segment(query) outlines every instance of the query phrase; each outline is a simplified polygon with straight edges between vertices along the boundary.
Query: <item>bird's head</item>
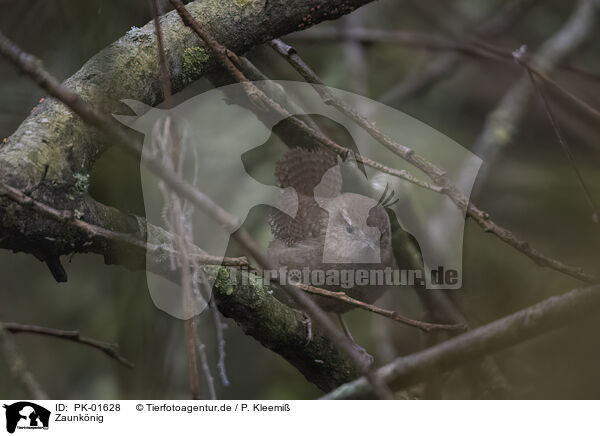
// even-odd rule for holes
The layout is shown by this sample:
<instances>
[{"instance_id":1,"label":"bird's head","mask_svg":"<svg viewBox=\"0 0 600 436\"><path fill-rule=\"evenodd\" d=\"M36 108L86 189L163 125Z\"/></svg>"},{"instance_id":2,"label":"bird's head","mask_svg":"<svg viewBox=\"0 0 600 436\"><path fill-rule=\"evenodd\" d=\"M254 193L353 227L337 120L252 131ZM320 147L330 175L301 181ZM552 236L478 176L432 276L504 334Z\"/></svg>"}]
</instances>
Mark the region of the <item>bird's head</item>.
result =
<instances>
[{"instance_id":1,"label":"bird's head","mask_svg":"<svg viewBox=\"0 0 600 436\"><path fill-rule=\"evenodd\" d=\"M326 248L337 253L342 256L350 256L358 262L371 262L374 258L379 259L382 252L391 248L390 225L389 218L383 206L375 200L362 195L351 193L344 193L332 199L321 200L320 204L328 213L328 224L322 228L327 228L326 244L331 245Z\"/></svg>"}]
</instances>

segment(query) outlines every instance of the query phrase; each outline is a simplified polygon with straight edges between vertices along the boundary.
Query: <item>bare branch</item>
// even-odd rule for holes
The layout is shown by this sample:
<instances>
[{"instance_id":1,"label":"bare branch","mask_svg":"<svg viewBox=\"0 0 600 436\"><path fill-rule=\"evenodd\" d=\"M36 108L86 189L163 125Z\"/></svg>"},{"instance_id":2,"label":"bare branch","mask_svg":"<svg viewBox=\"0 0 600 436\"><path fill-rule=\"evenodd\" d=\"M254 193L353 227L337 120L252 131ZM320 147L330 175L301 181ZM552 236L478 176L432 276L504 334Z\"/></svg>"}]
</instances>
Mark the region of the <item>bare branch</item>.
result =
<instances>
[{"instance_id":1,"label":"bare branch","mask_svg":"<svg viewBox=\"0 0 600 436\"><path fill-rule=\"evenodd\" d=\"M394 311L381 308L352 298L343 292L339 291L331 291L298 283L294 283L298 288L302 289L311 294L317 295L338 300L355 307L360 308L385 317L406 325L417 328L425 332L438 331L442 330L449 331L463 331L468 329L467 324L443 324L431 323L412 319L401 315Z\"/></svg>"},{"instance_id":2,"label":"bare branch","mask_svg":"<svg viewBox=\"0 0 600 436\"><path fill-rule=\"evenodd\" d=\"M438 51L454 51L466 53L469 49L467 45L458 43L440 34L400 30L371 29L360 27L355 27L347 29L327 28L316 28L306 32L301 32L290 35L291 39L299 41L317 41L330 40L335 41L348 40L365 43L385 42L386 43L401 44L406 46Z\"/></svg>"},{"instance_id":3,"label":"bare branch","mask_svg":"<svg viewBox=\"0 0 600 436\"><path fill-rule=\"evenodd\" d=\"M522 342L588 316L595 314L600 306L600 286L595 286L573 290L561 296L549 298L537 304L475 329L417 353L399 358L377 370L378 374L395 389L399 390L422 380L423 376L430 370L448 371L473 360ZM370 394L370 385L362 378L340 387L321 398L332 399L362 398Z\"/></svg>"},{"instance_id":4,"label":"bare branch","mask_svg":"<svg viewBox=\"0 0 600 436\"><path fill-rule=\"evenodd\" d=\"M212 401L217 399L215 387L214 383L214 379L211 374L209 365L208 364L208 359L206 353L206 346L200 342L198 336L196 336L198 343L197 347L200 358L201 366L202 370L208 385L209 397Z\"/></svg>"},{"instance_id":5,"label":"bare branch","mask_svg":"<svg viewBox=\"0 0 600 436\"><path fill-rule=\"evenodd\" d=\"M7 331L14 334L23 333L29 333L57 338L85 345L99 350L111 358L123 365L129 368L134 368L134 364L119 354L118 345L101 341L87 337L81 336L79 331L54 329L33 325L28 325L11 322L3 322L4 328Z\"/></svg>"},{"instance_id":6,"label":"bare branch","mask_svg":"<svg viewBox=\"0 0 600 436\"><path fill-rule=\"evenodd\" d=\"M218 356L217 368L221 382L226 387L230 385L226 370L225 359L226 354L224 332L227 326L223 321L216 305L216 304L212 298L209 303L211 308L216 329Z\"/></svg>"}]
</instances>

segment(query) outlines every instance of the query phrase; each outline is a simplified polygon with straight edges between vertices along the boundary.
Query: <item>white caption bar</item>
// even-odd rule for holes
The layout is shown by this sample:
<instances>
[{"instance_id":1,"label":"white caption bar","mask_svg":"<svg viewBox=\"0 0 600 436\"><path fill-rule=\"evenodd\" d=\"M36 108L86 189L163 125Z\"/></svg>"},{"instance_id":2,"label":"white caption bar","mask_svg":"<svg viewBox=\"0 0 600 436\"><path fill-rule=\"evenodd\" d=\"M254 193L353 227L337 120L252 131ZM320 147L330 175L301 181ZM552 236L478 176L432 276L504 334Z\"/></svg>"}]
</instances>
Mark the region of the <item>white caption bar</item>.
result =
<instances>
[{"instance_id":1,"label":"white caption bar","mask_svg":"<svg viewBox=\"0 0 600 436\"><path fill-rule=\"evenodd\" d=\"M324 401L57 401L3 400L0 434L40 435L34 431L44 429L43 435L103 435L131 430L151 435L219 433L253 435L354 435L369 436L375 433L434 435L481 435L534 434L557 435L572 434L583 435L600 433L599 425L596 416L599 406L597 401L351 401L342 402Z\"/></svg>"}]
</instances>

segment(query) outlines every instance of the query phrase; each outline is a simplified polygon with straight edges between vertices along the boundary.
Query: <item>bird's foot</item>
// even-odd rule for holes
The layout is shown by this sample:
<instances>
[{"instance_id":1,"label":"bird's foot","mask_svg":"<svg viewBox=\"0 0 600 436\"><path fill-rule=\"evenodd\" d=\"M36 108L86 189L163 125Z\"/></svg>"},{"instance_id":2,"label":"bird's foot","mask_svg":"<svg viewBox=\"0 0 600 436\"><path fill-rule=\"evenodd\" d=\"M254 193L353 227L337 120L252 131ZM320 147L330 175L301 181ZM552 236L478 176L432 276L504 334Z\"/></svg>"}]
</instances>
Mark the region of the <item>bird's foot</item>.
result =
<instances>
[{"instance_id":1,"label":"bird's foot","mask_svg":"<svg viewBox=\"0 0 600 436\"><path fill-rule=\"evenodd\" d=\"M372 365L374 361L374 357L371 355L362 347L355 342L354 341L353 345L358 355L362 361L363 368L368 368Z\"/></svg>"},{"instance_id":2,"label":"bird's foot","mask_svg":"<svg viewBox=\"0 0 600 436\"><path fill-rule=\"evenodd\" d=\"M361 359L363 368L367 368L371 366L374 362L374 358L362 347L358 345L351 334L350 330L343 317L338 313L338 319L341 325L345 335L350 341L353 347L356 351L360 359Z\"/></svg>"}]
</instances>

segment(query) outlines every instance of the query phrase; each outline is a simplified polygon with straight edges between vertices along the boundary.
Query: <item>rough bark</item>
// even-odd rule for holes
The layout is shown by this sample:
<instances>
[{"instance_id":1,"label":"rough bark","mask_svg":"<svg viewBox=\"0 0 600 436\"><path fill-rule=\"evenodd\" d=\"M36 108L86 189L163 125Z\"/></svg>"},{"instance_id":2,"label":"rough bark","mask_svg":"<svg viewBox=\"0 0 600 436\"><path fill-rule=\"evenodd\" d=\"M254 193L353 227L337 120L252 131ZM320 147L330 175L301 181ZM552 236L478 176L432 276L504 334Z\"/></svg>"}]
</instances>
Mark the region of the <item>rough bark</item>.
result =
<instances>
[{"instance_id":1,"label":"rough bark","mask_svg":"<svg viewBox=\"0 0 600 436\"><path fill-rule=\"evenodd\" d=\"M314 326L309 326L306 315L282 303L272 295L272 289L265 287L260 279L251 279L246 285L240 284L242 272L221 267L214 288L214 293L219 310L227 317L235 319L245 333L259 340L262 345L281 355L293 365L310 381L326 392L356 377L358 373L348 359L337 350L329 340ZM228 274L234 272L238 274L235 287L231 285ZM309 339L309 327L312 337Z\"/></svg>"}]
</instances>

